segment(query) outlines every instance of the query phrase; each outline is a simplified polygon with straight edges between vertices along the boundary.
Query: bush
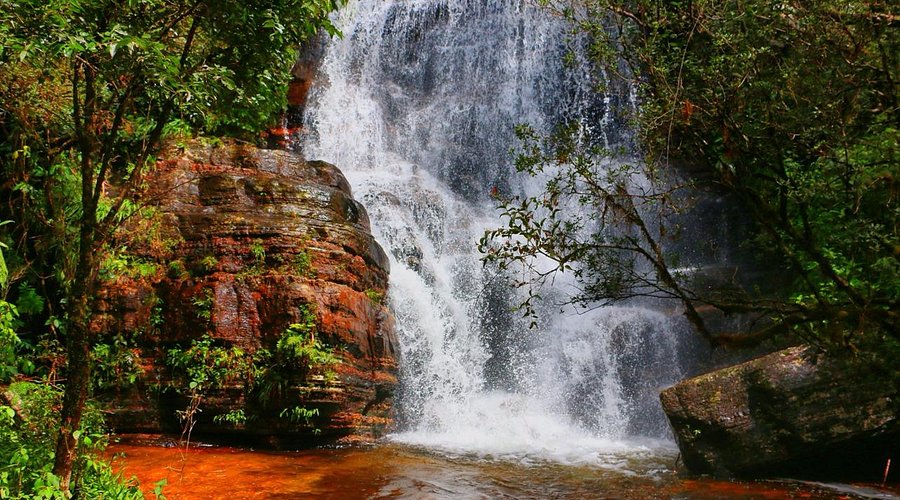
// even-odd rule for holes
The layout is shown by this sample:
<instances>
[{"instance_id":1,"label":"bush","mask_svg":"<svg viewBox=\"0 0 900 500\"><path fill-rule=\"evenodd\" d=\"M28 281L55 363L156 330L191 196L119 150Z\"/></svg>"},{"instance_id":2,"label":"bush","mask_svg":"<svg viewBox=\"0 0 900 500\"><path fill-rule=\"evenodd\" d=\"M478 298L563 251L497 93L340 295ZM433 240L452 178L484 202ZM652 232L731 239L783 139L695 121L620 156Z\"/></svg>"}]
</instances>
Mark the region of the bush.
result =
<instances>
[{"instance_id":1,"label":"bush","mask_svg":"<svg viewBox=\"0 0 900 500\"><path fill-rule=\"evenodd\" d=\"M52 473L54 452L62 395L60 391L50 385L26 382L18 382L9 386L5 395L10 405L0 405L0 498L23 499L45 499L68 498L59 488L59 478ZM107 438L104 432L102 415L96 407L87 406L81 428L76 434L80 447L73 475L76 494L83 498L113 498L127 500L144 498L135 481L113 471L109 463L100 456L107 443Z\"/></svg>"}]
</instances>

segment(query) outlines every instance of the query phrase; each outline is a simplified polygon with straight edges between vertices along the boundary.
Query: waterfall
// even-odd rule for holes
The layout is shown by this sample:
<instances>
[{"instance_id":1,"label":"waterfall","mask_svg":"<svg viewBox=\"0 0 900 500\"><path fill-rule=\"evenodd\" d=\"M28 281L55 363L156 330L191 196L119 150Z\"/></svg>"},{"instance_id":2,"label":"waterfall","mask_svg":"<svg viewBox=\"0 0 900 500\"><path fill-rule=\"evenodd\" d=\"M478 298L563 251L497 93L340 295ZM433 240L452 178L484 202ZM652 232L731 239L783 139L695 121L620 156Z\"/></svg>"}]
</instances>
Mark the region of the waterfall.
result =
<instances>
[{"instance_id":1,"label":"waterfall","mask_svg":"<svg viewBox=\"0 0 900 500\"><path fill-rule=\"evenodd\" d=\"M687 328L679 318L636 306L598 308L588 312L546 304L537 331L510 309L518 301L508 277L482 264L475 244L484 231L501 224L489 194L494 188L510 193L530 193L540 187L514 175L510 151L516 144L513 127L524 122L545 133L561 120L577 119L596 126L607 145L628 142L627 128L609 111L629 95L594 96L591 72L583 67L566 67L563 61L571 43L567 23L521 0L352 0L335 19L344 38L329 41L305 116L302 146L305 156L338 164L351 183L355 195L368 209L375 237L387 249L391 260L390 304L394 312L401 346L401 388L397 398L399 428L392 439L451 452L518 459L611 464L610 454L639 449L638 439L666 439L667 427L657 400L657 389L681 377L679 341Z\"/></svg>"}]
</instances>

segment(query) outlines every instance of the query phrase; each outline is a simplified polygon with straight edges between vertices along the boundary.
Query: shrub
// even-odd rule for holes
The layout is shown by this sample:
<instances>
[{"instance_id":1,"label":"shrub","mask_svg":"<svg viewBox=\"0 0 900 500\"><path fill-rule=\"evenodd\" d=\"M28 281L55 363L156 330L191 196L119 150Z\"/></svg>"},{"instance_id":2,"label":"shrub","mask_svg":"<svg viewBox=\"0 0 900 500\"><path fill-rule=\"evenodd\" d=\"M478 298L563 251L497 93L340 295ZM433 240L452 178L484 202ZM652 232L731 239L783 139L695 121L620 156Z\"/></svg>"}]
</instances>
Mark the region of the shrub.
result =
<instances>
[{"instance_id":1,"label":"shrub","mask_svg":"<svg viewBox=\"0 0 900 500\"><path fill-rule=\"evenodd\" d=\"M26 382L19 382L10 385L6 394L11 405L0 405L0 498L22 499L26 498L53 499L69 498L59 489L60 479L52 473L54 450L62 396L61 392L50 385ZM133 479L126 479L120 474L114 473L110 465L100 455L108 442L104 432L102 414L95 406L89 405L86 409L81 428L75 434L79 444L79 452L73 475L76 494L82 498L113 498L127 500L144 498Z\"/></svg>"}]
</instances>

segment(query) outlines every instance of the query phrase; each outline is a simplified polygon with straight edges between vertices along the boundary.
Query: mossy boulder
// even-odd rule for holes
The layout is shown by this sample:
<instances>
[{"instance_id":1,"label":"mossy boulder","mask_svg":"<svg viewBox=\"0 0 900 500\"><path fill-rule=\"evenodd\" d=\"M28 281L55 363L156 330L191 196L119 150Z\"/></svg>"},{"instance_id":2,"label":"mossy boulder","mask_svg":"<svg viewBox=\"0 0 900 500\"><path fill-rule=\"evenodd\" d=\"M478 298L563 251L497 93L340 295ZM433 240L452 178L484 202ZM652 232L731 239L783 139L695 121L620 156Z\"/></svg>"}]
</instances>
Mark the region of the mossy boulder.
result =
<instances>
[{"instance_id":1,"label":"mossy boulder","mask_svg":"<svg viewBox=\"0 0 900 500\"><path fill-rule=\"evenodd\" d=\"M887 459L900 457L900 373L894 368L850 355L827 355L810 346L797 346L773 353L739 365L719 370L684 381L661 392L661 401L681 450L685 465L694 473L744 477L790 476L811 477L847 477L881 481Z\"/></svg>"}]
</instances>

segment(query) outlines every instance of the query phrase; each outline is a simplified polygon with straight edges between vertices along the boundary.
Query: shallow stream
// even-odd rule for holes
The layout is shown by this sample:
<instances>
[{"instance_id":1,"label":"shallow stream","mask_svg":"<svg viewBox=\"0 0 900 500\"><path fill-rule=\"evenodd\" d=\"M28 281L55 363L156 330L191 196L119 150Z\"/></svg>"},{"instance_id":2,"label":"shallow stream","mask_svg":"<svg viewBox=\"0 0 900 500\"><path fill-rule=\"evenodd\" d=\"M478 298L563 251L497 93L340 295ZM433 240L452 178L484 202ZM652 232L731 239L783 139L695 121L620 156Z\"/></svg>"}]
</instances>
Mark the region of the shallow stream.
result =
<instances>
[{"instance_id":1,"label":"shallow stream","mask_svg":"<svg viewBox=\"0 0 900 500\"><path fill-rule=\"evenodd\" d=\"M829 486L795 482L736 482L681 478L672 470L678 454L673 450L659 449L608 455L606 466L580 466L546 462L521 462L484 457L446 454L404 445L386 443L370 447L310 450L297 452L265 452L223 447L198 447L185 452L183 448L140 445L113 445L108 451L119 455L116 462L126 475L138 477L149 499L155 482L165 479L164 495L170 500L211 499L380 499L385 498L408 499L713 499L727 498L760 499L802 498L815 499L866 498L899 498L862 487Z\"/></svg>"}]
</instances>

